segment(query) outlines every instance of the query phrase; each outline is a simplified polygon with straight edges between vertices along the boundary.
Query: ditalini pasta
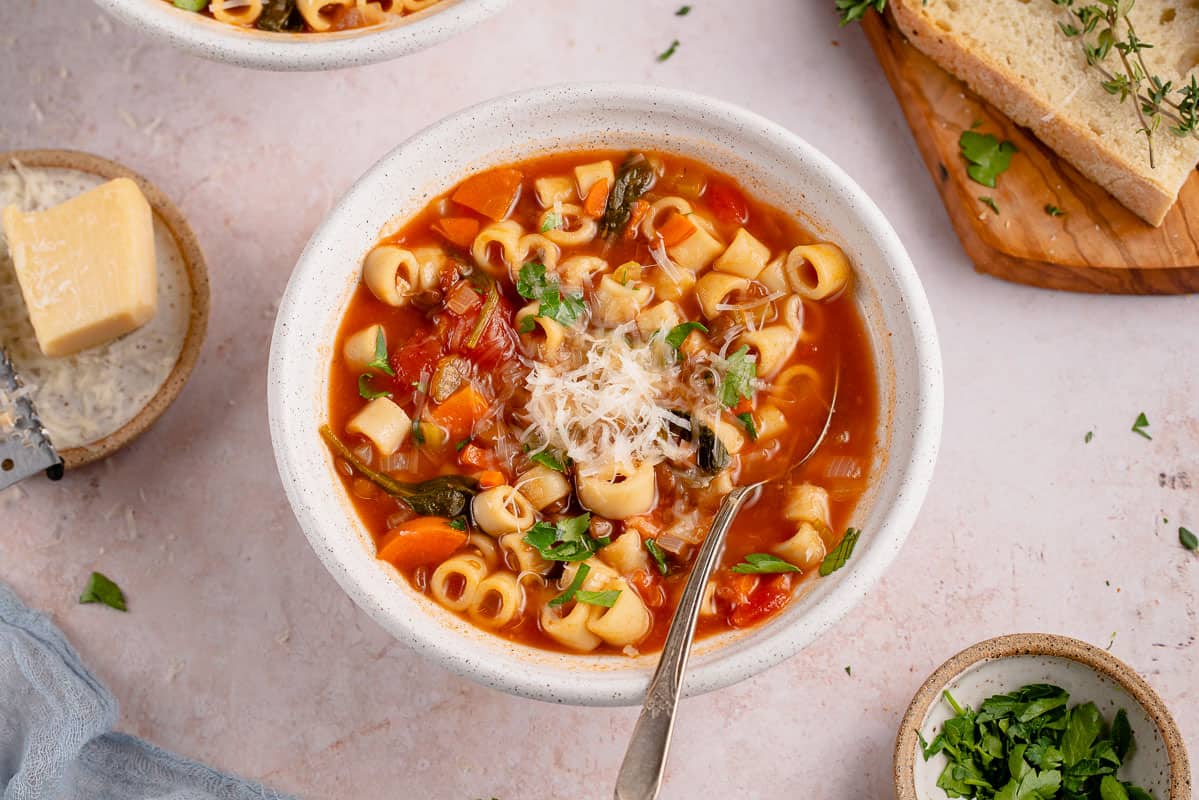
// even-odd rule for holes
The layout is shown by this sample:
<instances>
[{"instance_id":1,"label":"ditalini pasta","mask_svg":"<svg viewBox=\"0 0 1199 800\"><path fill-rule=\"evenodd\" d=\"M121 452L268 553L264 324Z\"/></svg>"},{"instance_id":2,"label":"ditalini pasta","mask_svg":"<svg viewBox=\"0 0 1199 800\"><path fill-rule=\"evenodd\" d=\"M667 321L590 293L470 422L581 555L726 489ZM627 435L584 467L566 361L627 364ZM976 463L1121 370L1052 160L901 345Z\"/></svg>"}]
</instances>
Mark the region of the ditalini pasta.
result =
<instances>
[{"instance_id":1,"label":"ditalini pasta","mask_svg":"<svg viewBox=\"0 0 1199 800\"><path fill-rule=\"evenodd\" d=\"M822 449L789 480L773 482L741 513L705 598L700 635L755 625L783 608L837 545L870 475L876 446L877 390L870 344L853 298L851 264L836 243L814 241L793 216L747 199L733 180L690 160L658 153L585 152L549 156L472 175L363 255L362 280L345 314L334 349L327 439L351 497L385 560L435 603L498 636L544 648L634 654L660 647L689 569L723 495L735 486L784 473L787 463L807 452L821 430L835 381L839 380L837 411Z\"/></svg>"},{"instance_id":2,"label":"ditalini pasta","mask_svg":"<svg viewBox=\"0 0 1199 800\"><path fill-rule=\"evenodd\" d=\"M207 14L219 22L241 27L283 33L322 33L374 26L436 6L442 0L163 0L181 9Z\"/></svg>"}]
</instances>

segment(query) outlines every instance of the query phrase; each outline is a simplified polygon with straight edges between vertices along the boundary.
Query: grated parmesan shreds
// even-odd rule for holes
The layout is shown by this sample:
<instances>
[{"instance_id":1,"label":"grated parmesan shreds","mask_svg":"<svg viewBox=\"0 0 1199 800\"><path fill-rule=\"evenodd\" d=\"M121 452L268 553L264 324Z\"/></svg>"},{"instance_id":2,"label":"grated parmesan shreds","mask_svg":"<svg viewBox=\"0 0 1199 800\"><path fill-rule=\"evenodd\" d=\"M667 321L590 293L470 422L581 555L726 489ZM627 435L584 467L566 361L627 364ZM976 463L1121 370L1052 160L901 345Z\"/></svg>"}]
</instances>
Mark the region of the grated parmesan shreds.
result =
<instances>
[{"instance_id":1,"label":"grated parmesan shreds","mask_svg":"<svg viewBox=\"0 0 1199 800\"><path fill-rule=\"evenodd\" d=\"M533 363L525 382L530 395L526 408L529 425L525 435L571 458L582 475L595 475L611 471L615 468L657 463L668 458L682 458L690 451L669 435L669 424L679 418L669 410L685 387L677 365L660 361L651 346L629 343L630 326L622 326L602 335L577 333L575 343L582 358L577 362L563 364Z\"/></svg>"}]
</instances>

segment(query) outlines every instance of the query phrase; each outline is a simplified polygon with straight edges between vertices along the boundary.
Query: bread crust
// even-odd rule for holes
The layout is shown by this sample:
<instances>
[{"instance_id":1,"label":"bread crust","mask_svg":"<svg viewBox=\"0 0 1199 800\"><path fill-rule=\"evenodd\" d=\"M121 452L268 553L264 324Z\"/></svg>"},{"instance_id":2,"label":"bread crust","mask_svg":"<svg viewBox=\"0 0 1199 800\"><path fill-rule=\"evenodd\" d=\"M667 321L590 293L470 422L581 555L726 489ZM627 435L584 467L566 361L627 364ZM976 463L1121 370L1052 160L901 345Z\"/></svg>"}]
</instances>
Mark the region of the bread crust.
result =
<instances>
[{"instance_id":1,"label":"bread crust","mask_svg":"<svg viewBox=\"0 0 1199 800\"><path fill-rule=\"evenodd\" d=\"M943 68L965 82L975 92L1002 111L1016 123L1029 129L1044 143L1111 194L1122 204L1152 225L1159 226L1175 202L1186 175L1172 188L1146 174L1147 164L1132 163L1120 153L1105 147L1088 126L1077 124L1028 91L1016 74L969 48L950 31L945 31L919 9L920 0L894 0L890 5L895 20L904 34L913 45Z\"/></svg>"}]
</instances>

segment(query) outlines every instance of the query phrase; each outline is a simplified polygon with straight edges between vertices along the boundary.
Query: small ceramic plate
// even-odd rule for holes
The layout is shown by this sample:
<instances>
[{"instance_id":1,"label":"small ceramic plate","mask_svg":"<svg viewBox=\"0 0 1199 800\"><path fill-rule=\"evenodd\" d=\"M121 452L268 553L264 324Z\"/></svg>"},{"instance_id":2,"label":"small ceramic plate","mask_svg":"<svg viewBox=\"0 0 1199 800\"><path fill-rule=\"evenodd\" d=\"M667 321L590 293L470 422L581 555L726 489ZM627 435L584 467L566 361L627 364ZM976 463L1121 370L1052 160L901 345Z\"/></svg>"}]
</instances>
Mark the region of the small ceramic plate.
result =
<instances>
[{"instance_id":1,"label":"small ceramic plate","mask_svg":"<svg viewBox=\"0 0 1199 800\"><path fill-rule=\"evenodd\" d=\"M917 732L930 742L953 712L941 697L948 690L959 704L977 709L989 696L1010 692L1032 683L1048 683L1068 690L1071 705L1092 701L1109 721L1120 708L1126 711L1137 743L1117 775L1148 790L1158 800L1191 800L1189 761L1179 730L1158 695L1134 670L1105 651L1073 638L1048 634L1016 634L980 642L955 655L931 675L920 688L904 716L897 737L894 758L895 797L899 800L946 800L946 793L935 785L948 760L942 753L924 761Z\"/></svg>"},{"instance_id":2,"label":"small ceramic plate","mask_svg":"<svg viewBox=\"0 0 1199 800\"><path fill-rule=\"evenodd\" d=\"M136 182L153 210L159 277L158 313L142 328L107 345L59 360L41 356L35 342L6 343L18 372L27 384L60 386L61 370L71 370L76 359L89 358L117 393L133 399L127 406L113 411L111 419L92 430L55 431L56 409L44 401L38 411L68 469L78 468L111 455L147 430L177 397L195 365L206 331L209 306L209 287L205 262L195 235L181 213L156 186L124 166L91 154L64 150L23 150L0 153L0 179L11 173L40 176L45 195L37 205L53 205L105 181L124 176ZM170 354L166 363L147 363L148 336L163 340L161 352ZM9 302L21 303L19 293L12 287L13 294L0 299L0 311L18 313ZM82 391L68 398L85 411L90 399ZM0 276L0 285L15 284L15 277ZM20 323L32 337L27 320ZM82 414L92 422L97 422L94 415Z\"/></svg>"}]
</instances>

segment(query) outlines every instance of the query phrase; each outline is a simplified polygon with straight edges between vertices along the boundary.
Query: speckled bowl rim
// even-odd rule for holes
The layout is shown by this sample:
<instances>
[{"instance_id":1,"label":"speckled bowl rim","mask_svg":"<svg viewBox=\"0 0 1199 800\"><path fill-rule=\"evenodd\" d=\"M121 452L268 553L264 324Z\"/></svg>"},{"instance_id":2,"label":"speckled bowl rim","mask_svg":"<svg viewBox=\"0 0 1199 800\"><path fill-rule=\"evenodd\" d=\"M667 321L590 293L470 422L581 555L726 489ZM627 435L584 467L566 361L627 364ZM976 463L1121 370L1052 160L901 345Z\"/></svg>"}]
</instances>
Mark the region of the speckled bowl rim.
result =
<instances>
[{"instance_id":1,"label":"speckled bowl rim","mask_svg":"<svg viewBox=\"0 0 1199 800\"><path fill-rule=\"evenodd\" d=\"M405 56L446 40L477 24L502 10L512 0L444 0L441 4L402 18L394 23L344 32L319 34L291 34L242 29L174 6L162 0L94 0L100 7L139 30L198 56L247 68L277 71L322 71L371 64Z\"/></svg>"},{"instance_id":2,"label":"speckled bowl rim","mask_svg":"<svg viewBox=\"0 0 1199 800\"><path fill-rule=\"evenodd\" d=\"M179 395L195 367L206 335L210 303L210 292L206 261L194 232L183 215L161 190L138 173L116 162L85 152L61 149L34 149L0 152L0 165L15 160L28 167L72 170L92 174L108 180L124 177L134 181L145 196L153 211L172 233L184 263L191 290L191 305L188 318L188 327L176 362L156 392L135 416L117 430L95 441L59 451L66 469L76 469L108 457L130 443L151 427Z\"/></svg>"},{"instance_id":3,"label":"speckled bowl rim","mask_svg":"<svg viewBox=\"0 0 1199 800\"><path fill-rule=\"evenodd\" d=\"M1156 725L1164 743L1170 768L1169 797L1161 800L1191 800L1191 784L1189 760L1180 731L1164 703L1152 687L1131 667L1109 653L1084 641L1061 635L1041 633L1018 633L993 638L972 645L947 660L925 680L909 705L898 729L893 758L893 774L896 800L919 800L915 785L915 763L920 746L917 734L933 703L938 701L945 686L981 664L1017 656L1047 656L1070 660L1088 667L1113 681L1129 693Z\"/></svg>"},{"instance_id":4,"label":"speckled bowl rim","mask_svg":"<svg viewBox=\"0 0 1199 800\"><path fill-rule=\"evenodd\" d=\"M602 660L521 648L447 617L447 612L417 608L411 589L367 558L321 520L333 517L332 503L342 504L330 495L331 457L315 433L310 437L306 417L314 401L301 374L314 355L301 341L314 326L308 296L326 297L333 287L328 276L349 267L343 279L355 281L364 250L348 254L341 240L358 242L365 223L348 215L353 208L401 208L401 201L385 191L429 191L416 158L438 159L439 169L478 170L487 164L445 145L465 131L509 130L504 147L535 122L547 137L556 137L553 120L573 113L587 118L581 135L606 139L622 135L613 127L612 116L636 116L640 130L667 151L684 131L717 129L730 153L750 144L790 163L812 183L824 182L830 203L843 213L837 227L855 230L877 255L869 270L889 290L895 317L904 320L909 365L905 375L905 441L886 458L891 490L887 503L880 502L869 547L860 548L846 568L814 585L804 614L785 615L730 639L722 637L702 643L692 658L683 691L689 696L718 689L750 677L789 658L835 624L867 594L894 559L915 521L931 480L940 441L944 400L940 351L930 307L911 260L881 211L847 174L793 132L735 105L689 92L628 84L578 84L534 89L481 103L423 130L381 159L348 191L305 247L279 306L267 377L271 436L281 480L298 521L318 556L355 602L406 645L453 672L492 688L543 701L579 705L628 705L641 703L653 669L653 656L644 656L636 668L618 668ZM760 159L752 168L763 174L772 167ZM321 470L319 477L304 470L306 466Z\"/></svg>"}]
</instances>

